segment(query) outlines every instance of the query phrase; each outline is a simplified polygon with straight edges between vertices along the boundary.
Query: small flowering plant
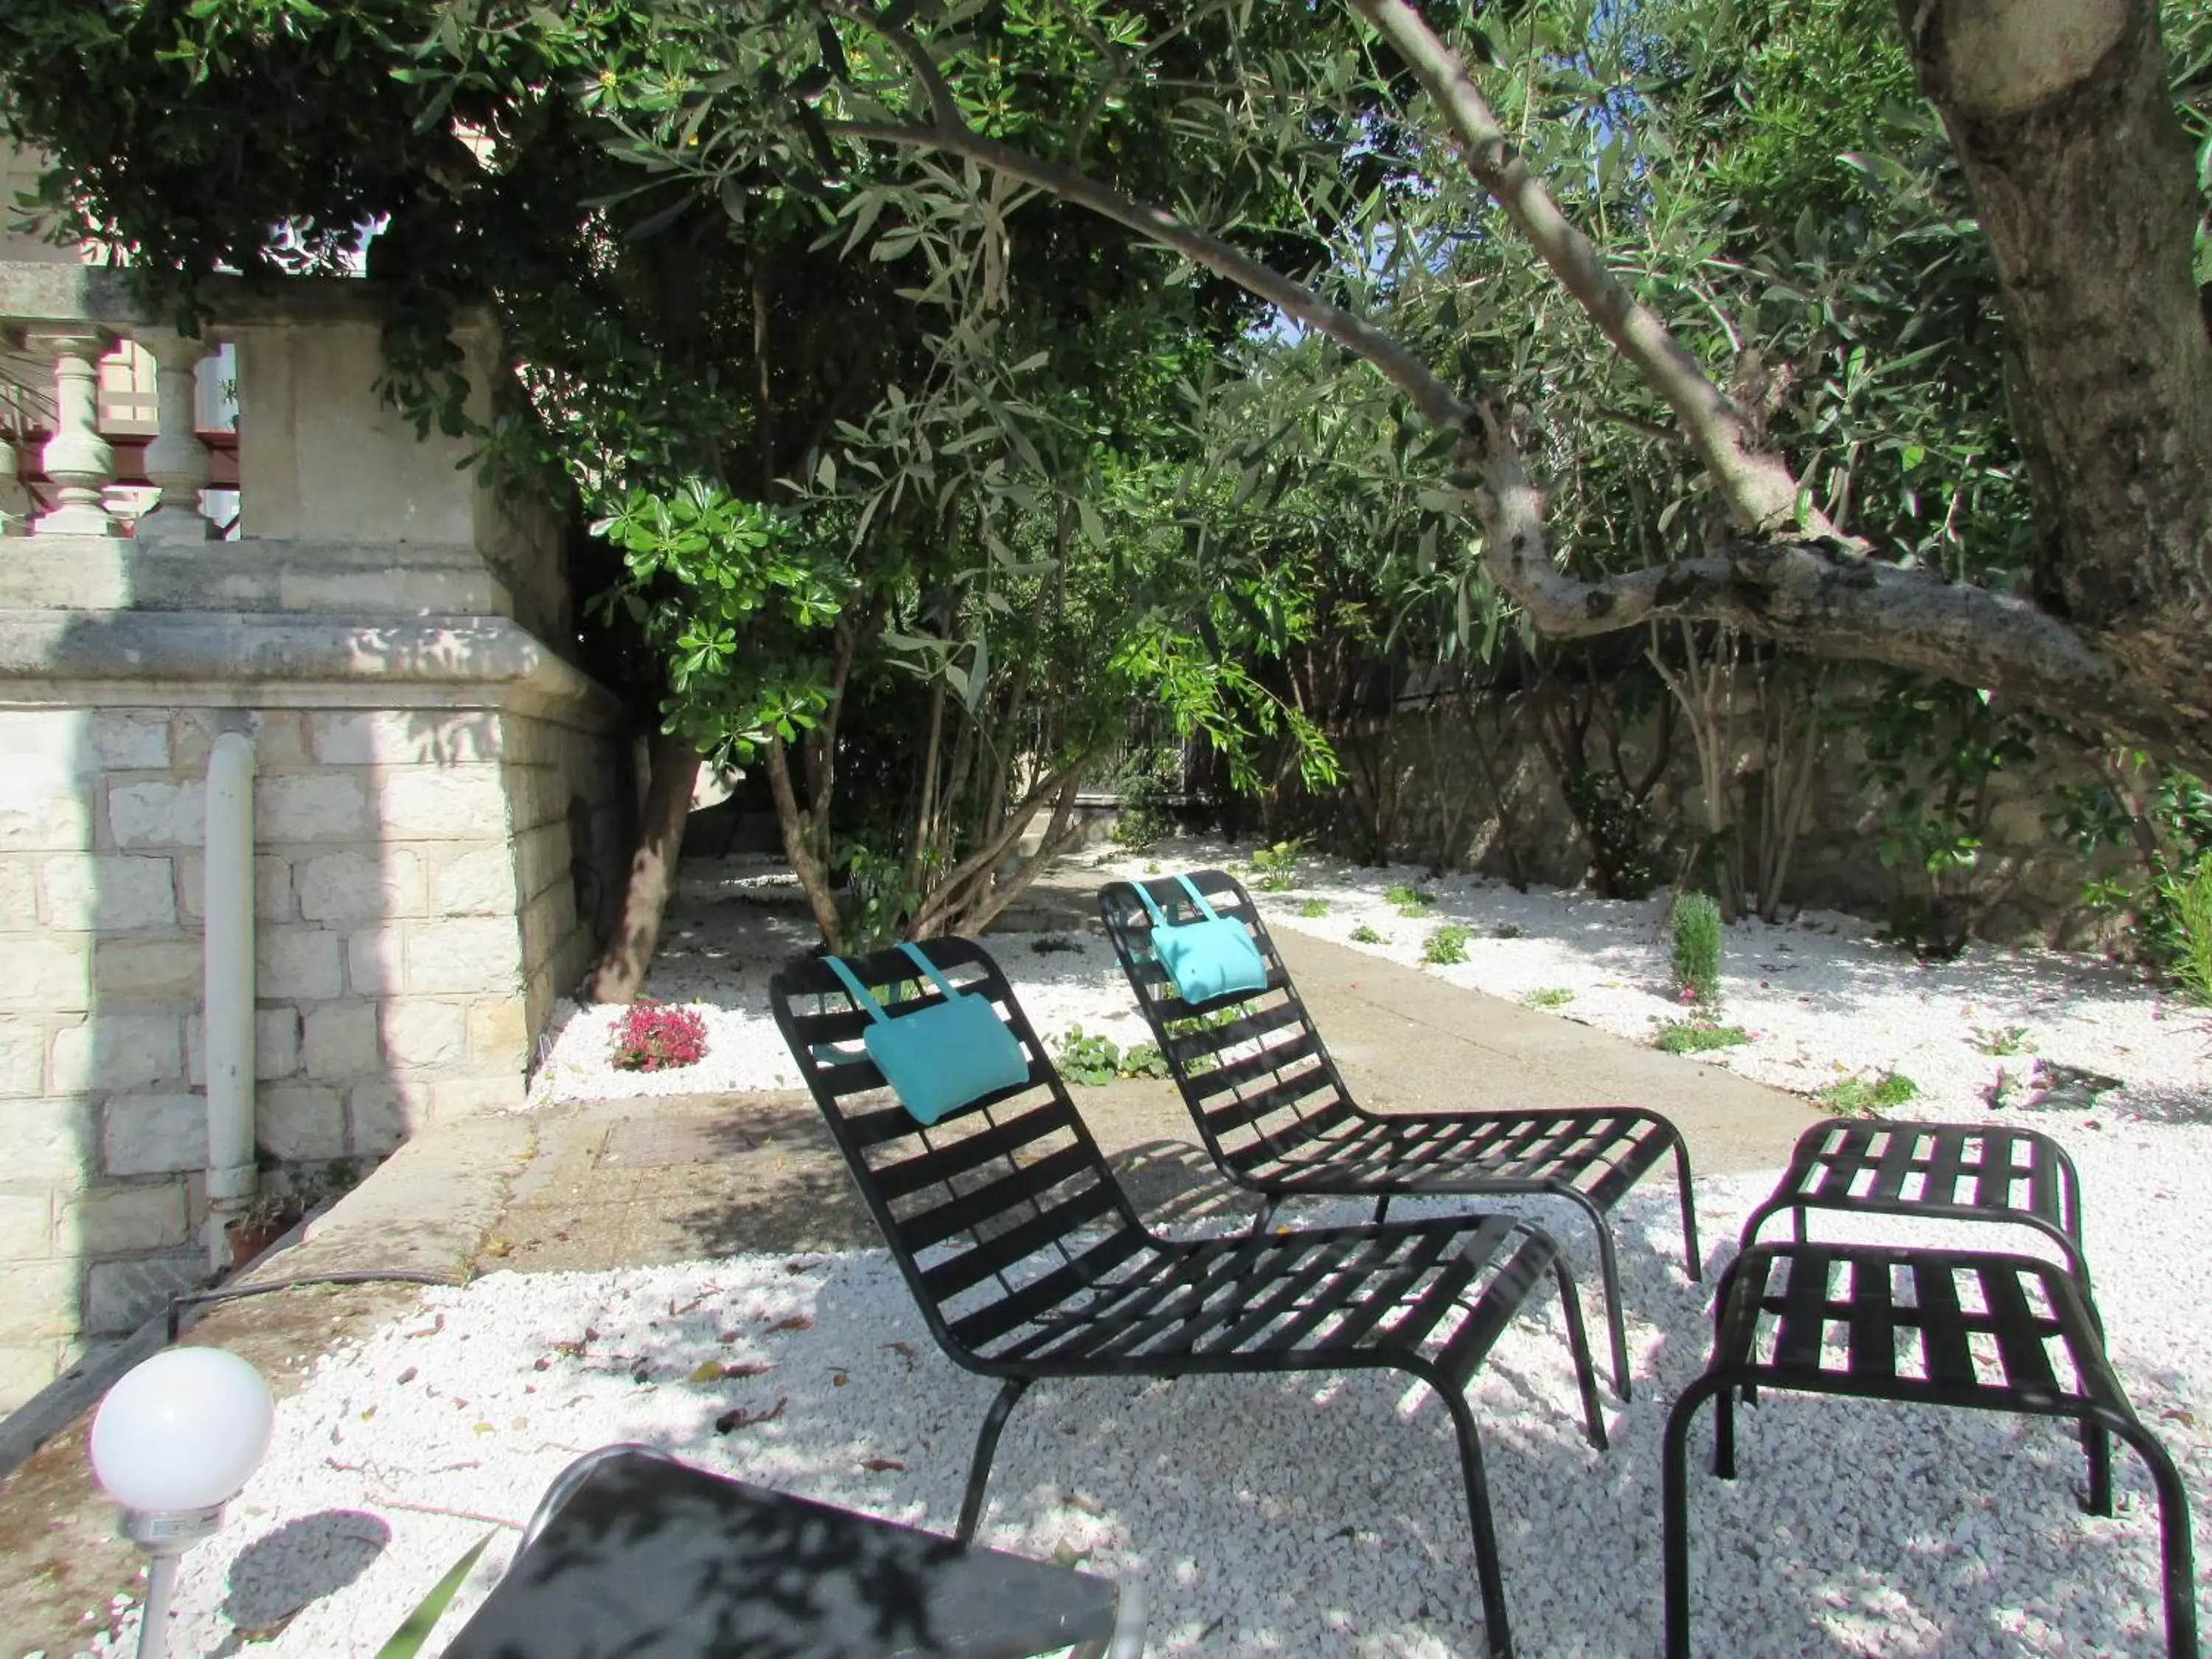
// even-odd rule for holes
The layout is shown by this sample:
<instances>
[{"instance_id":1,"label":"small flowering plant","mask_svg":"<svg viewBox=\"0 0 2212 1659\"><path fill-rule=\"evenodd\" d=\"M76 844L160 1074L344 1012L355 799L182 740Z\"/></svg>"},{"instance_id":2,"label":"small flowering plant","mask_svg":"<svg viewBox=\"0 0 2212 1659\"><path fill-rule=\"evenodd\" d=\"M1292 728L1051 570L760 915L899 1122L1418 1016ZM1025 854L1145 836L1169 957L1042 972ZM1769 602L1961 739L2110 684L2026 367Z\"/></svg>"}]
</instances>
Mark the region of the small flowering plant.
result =
<instances>
[{"instance_id":1,"label":"small flowering plant","mask_svg":"<svg viewBox=\"0 0 2212 1659\"><path fill-rule=\"evenodd\" d=\"M619 1069L649 1072L694 1065L706 1055L707 1024L697 1010L641 999L625 1009L611 1032L612 1064Z\"/></svg>"}]
</instances>

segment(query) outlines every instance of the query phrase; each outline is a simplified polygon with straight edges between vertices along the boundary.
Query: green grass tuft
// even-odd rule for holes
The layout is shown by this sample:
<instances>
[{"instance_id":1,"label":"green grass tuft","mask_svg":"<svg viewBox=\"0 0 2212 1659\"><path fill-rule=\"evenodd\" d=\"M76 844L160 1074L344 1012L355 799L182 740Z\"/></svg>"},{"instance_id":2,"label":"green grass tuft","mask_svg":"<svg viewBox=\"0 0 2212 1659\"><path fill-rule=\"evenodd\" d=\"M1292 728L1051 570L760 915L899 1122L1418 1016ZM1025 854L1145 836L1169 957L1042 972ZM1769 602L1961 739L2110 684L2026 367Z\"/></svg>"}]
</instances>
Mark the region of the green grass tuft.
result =
<instances>
[{"instance_id":1,"label":"green grass tuft","mask_svg":"<svg viewBox=\"0 0 2212 1659\"><path fill-rule=\"evenodd\" d=\"M1529 992L1523 1000L1528 1006L1537 1008L1555 1008L1565 1006L1575 1000L1575 991L1565 988L1542 988Z\"/></svg>"},{"instance_id":2,"label":"green grass tuft","mask_svg":"<svg viewBox=\"0 0 2212 1659\"><path fill-rule=\"evenodd\" d=\"M1352 942L1369 945L1382 945L1389 943L1388 939L1368 924L1360 924L1348 936Z\"/></svg>"},{"instance_id":3,"label":"green grass tuft","mask_svg":"<svg viewBox=\"0 0 2212 1659\"><path fill-rule=\"evenodd\" d=\"M1722 922L1718 907L1709 896L1693 892L1681 895L1676 901L1672 919L1672 957L1674 984L1698 1004L1710 1005L1719 1001Z\"/></svg>"},{"instance_id":4,"label":"green grass tuft","mask_svg":"<svg viewBox=\"0 0 2212 1659\"><path fill-rule=\"evenodd\" d=\"M1328 901L1319 898L1310 898L1301 904L1297 913L1300 917L1306 919L1317 919L1329 915L1330 908Z\"/></svg>"},{"instance_id":5,"label":"green grass tuft","mask_svg":"<svg viewBox=\"0 0 2212 1659\"><path fill-rule=\"evenodd\" d=\"M1918 1097L1917 1085L1910 1077L1894 1071L1886 1071L1875 1079L1857 1075L1838 1079L1815 1091L1815 1097L1826 1111L1843 1116L1864 1116L1905 1104Z\"/></svg>"},{"instance_id":6,"label":"green grass tuft","mask_svg":"<svg viewBox=\"0 0 2212 1659\"><path fill-rule=\"evenodd\" d=\"M1457 924L1448 924L1434 929L1425 944L1423 959L1431 965L1454 965L1468 962L1467 943L1471 936L1471 929Z\"/></svg>"},{"instance_id":7,"label":"green grass tuft","mask_svg":"<svg viewBox=\"0 0 2212 1659\"><path fill-rule=\"evenodd\" d=\"M1705 1052L1748 1043L1752 1039L1741 1026L1723 1026L1699 1021L1674 1021L1661 1024L1655 1037L1655 1045L1664 1052L1675 1054Z\"/></svg>"}]
</instances>

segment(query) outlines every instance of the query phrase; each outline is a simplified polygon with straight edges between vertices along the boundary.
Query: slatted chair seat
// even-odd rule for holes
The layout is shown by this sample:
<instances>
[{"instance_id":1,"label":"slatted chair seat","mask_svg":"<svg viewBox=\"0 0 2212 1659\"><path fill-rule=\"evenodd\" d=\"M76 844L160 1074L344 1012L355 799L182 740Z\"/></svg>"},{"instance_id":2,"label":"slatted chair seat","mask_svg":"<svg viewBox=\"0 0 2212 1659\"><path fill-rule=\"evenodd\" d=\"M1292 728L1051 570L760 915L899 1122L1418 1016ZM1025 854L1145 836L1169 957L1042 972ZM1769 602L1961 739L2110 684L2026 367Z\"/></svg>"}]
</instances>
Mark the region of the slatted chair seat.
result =
<instances>
[{"instance_id":1,"label":"slatted chair seat","mask_svg":"<svg viewBox=\"0 0 2212 1659\"><path fill-rule=\"evenodd\" d=\"M2057 1265L2028 1257L1971 1251L1805 1243L1752 1246L1730 1264L1717 1300L1715 1353L1707 1370L1685 1391L1670 1413L1662 1451L1667 1651L1670 1659L1687 1659L1690 1650L1686 1438L1692 1416L1708 1398L1715 1401L1715 1474L1735 1478L1735 1400L1738 1389L1772 1389L2071 1419L2079 1423L2090 1471L2086 1510L2100 1516L2112 1513L2110 1435L2119 1435L2146 1461L2159 1498L2169 1655L2198 1654L2190 1513L2174 1464L2135 1413L2107 1358L2100 1329L2077 1281Z\"/></svg>"},{"instance_id":2,"label":"slatted chair seat","mask_svg":"<svg viewBox=\"0 0 2212 1659\"><path fill-rule=\"evenodd\" d=\"M1193 913L1176 878L1144 882L1148 907L1132 882L1109 883L1097 899L1108 934L1207 1152L1227 1178L1263 1196L1262 1225L1284 1198L1322 1195L1373 1197L1380 1220L1394 1197L1540 1194L1563 1199L1582 1211L1595 1231L1617 1394L1630 1397L1631 1378L1615 1244L1607 1216L1626 1194L1671 1153L1679 1189L1686 1266L1692 1279L1702 1276L1690 1168L1683 1138L1663 1116L1635 1107L1380 1114L1360 1108L1345 1085L1248 891L1226 872L1209 869L1188 878L1218 913L1249 927L1267 969L1265 988L1187 1005L1152 951L1153 907L1172 920Z\"/></svg>"},{"instance_id":3,"label":"slatted chair seat","mask_svg":"<svg viewBox=\"0 0 2212 1659\"><path fill-rule=\"evenodd\" d=\"M1800 1136L1789 1166L1772 1193L1753 1210L1741 1232L1741 1247L1755 1243L1767 1219L1784 1210L1791 1213L1796 1240L1804 1242L1808 1211L1890 1214L2022 1225L2037 1230L2058 1247L2094 1316L2087 1265L2082 1248L2081 1184L2071 1158L2055 1139L2036 1131L2005 1126L1865 1119L1818 1124Z\"/></svg>"},{"instance_id":4,"label":"slatted chair seat","mask_svg":"<svg viewBox=\"0 0 2212 1659\"><path fill-rule=\"evenodd\" d=\"M1179 1242L1149 1233L1085 1127L996 963L976 944L942 939L921 947L957 991L987 998L1024 1048L1029 1077L926 1127L899 1105L860 1042L869 1018L823 960L793 960L773 976L769 996L775 1019L932 1334L954 1363L1002 1382L978 1437L956 1535L966 1543L979 1525L990 1468L1006 1415L1030 1384L1047 1378L1397 1369L1432 1386L1455 1425L1491 1651L1511 1651L1494 1533L1468 1386L1504 1329L1547 1280L1558 1286L1589 1439L1602 1449L1605 1434L1572 1275L1550 1237L1522 1219L1489 1214ZM937 1005L940 994L914 986L914 963L900 952L847 960L862 987L897 1015Z\"/></svg>"}]
</instances>

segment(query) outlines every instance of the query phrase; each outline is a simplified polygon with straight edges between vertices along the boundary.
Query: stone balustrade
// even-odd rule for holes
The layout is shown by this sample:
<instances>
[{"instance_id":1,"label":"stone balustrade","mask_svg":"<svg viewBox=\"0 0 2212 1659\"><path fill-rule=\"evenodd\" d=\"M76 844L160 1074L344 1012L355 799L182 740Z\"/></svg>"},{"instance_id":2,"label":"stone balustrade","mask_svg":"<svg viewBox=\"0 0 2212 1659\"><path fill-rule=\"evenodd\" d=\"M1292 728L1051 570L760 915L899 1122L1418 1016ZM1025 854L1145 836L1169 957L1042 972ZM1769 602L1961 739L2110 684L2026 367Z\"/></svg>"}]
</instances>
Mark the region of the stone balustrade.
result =
<instances>
[{"instance_id":1,"label":"stone balustrade","mask_svg":"<svg viewBox=\"0 0 2212 1659\"><path fill-rule=\"evenodd\" d=\"M118 271L0 259L0 431L35 432L30 449L0 441L0 509L15 519L0 548L0 1411L10 1407L90 1347L118 1340L208 1270L204 1054L201 1029L204 766L216 733L243 732L256 751L256 1143L267 1180L357 1175L424 1121L520 1105L536 1041L595 952L600 901L620 888L635 796L625 711L576 665L559 516L499 495L465 466L466 441L416 433L379 397L382 298L368 281L210 285L206 332L187 339L137 310ZM238 522L219 539L207 514L212 458L195 422L194 382L209 352L229 347L236 385ZM138 419L100 421L100 364L133 342ZM507 372L488 325L457 331L483 415ZM143 511L118 513L117 465L141 447Z\"/></svg>"}]
</instances>

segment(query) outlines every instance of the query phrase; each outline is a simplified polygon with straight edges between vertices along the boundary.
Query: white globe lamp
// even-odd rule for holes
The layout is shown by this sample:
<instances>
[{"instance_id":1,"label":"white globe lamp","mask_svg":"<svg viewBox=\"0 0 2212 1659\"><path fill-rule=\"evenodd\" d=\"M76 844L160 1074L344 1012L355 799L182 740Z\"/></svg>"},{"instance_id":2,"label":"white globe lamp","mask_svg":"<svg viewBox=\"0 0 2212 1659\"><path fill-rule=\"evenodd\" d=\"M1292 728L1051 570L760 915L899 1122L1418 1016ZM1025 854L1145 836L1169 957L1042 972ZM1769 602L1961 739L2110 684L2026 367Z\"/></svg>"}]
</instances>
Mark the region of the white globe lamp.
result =
<instances>
[{"instance_id":1,"label":"white globe lamp","mask_svg":"<svg viewBox=\"0 0 2212 1659\"><path fill-rule=\"evenodd\" d=\"M97 1411L90 1437L90 1459L100 1486L125 1510L125 1533L149 1553L149 1585L138 1650L140 1659L160 1659L164 1650L168 1603L178 1559L185 1548L218 1529L223 1505L242 1488L266 1452L273 1423L273 1404L264 1381L249 1363L226 1351L207 1346L166 1349L136 1367L111 1389Z\"/></svg>"}]
</instances>

